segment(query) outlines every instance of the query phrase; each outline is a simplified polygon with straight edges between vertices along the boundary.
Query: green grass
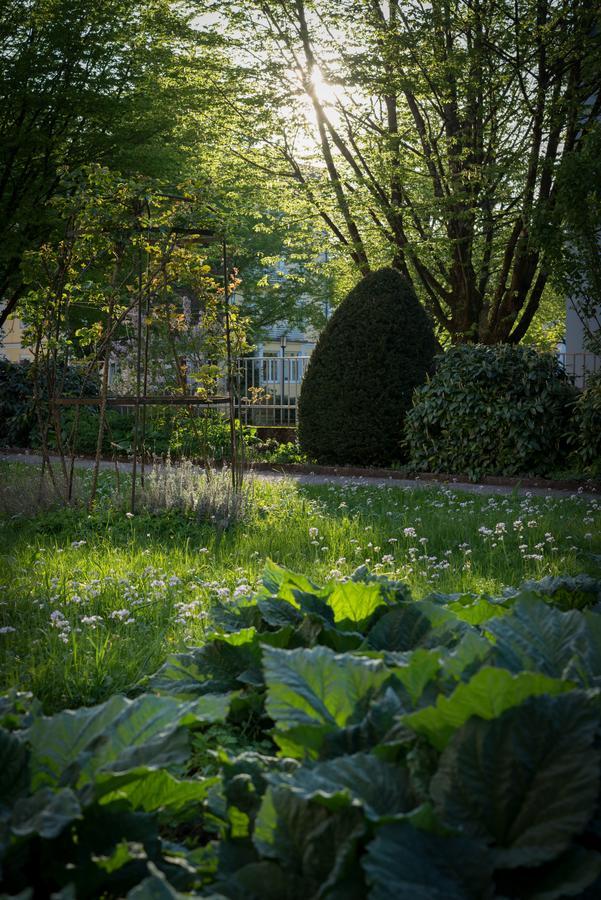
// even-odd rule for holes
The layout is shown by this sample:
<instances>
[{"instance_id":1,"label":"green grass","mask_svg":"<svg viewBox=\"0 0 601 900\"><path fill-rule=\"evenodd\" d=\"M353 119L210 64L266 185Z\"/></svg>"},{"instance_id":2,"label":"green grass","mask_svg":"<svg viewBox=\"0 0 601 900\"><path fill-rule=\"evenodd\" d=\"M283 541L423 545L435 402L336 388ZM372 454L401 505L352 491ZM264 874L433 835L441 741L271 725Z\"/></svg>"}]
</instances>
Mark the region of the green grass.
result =
<instances>
[{"instance_id":1,"label":"green grass","mask_svg":"<svg viewBox=\"0 0 601 900\"><path fill-rule=\"evenodd\" d=\"M304 486L291 482L255 482L253 503L244 522L224 532L176 513L128 515L113 508L108 499L113 477L105 473L102 480L102 502L92 514L82 509L50 510L37 515L0 518L0 687L32 691L48 710L97 702L117 691L129 691L159 666L168 653L202 641L208 627L208 613L214 600L248 595L259 579L266 558L309 575L317 582L350 574L359 565L406 580L416 598L433 591L500 593L504 587L550 575L587 573L600 575L601 501L575 496L569 499L510 496L481 496L434 488L410 491L394 486ZM31 479L31 469L2 465L1 477Z\"/></svg>"}]
</instances>

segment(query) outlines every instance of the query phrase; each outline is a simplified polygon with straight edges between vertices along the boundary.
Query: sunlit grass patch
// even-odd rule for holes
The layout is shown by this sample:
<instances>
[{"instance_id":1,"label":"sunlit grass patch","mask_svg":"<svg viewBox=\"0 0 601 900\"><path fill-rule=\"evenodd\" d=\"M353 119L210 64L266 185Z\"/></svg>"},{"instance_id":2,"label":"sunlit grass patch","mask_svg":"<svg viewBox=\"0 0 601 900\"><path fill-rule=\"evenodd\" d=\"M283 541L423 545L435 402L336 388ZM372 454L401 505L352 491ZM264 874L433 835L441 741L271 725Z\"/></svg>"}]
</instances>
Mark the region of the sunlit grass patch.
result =
<instances>
[{"instance_id":1,"label":"sunlit grass patch","mask_svg":"<svg viewBox=\"0 0 601 900\"><path fill-rule=\"evenodd\" d=\"M393 485L300 485L291 481L256 481L244 520L225 529L176 511L130 515L110 503L113 475L104 473L100 505L90 514L85 508L50 509L34 516L4 517L1 521L0 591L0 673L3 685L35 692L49 709L99 701L116 691L127 691L160 665L168 652L201 642L208 628L211 604L252 593L267 558L309 575L317 582L347 577L359 566L406 581L417 599L433 591L500 594L506 587L549 575L599 573L601 502L580 497L481 496L440 488L409 490Z\"/></svg>"}]
</instances>

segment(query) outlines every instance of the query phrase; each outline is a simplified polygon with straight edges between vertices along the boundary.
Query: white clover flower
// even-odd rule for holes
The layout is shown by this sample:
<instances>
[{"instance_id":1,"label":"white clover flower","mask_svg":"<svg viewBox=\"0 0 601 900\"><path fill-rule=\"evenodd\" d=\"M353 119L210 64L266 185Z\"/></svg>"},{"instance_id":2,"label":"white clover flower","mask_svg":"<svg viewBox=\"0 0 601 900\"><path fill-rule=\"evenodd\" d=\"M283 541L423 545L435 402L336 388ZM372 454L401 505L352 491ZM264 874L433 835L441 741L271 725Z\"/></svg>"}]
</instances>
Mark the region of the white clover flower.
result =
<instances>
[{"instance_id":1,"label":"white clover flower","mask_svg":"<svg viewBox=\"0 0 601 900\"><path fill-rule=\"evenodd\" d=\"M415 537L417 536L415 528L411 527L407 527L403 529L403 533L405 537Z\"/></svg>"},{"instance_id":2,"label":"white clover flower","mask_svg":"<svg viewBox=\"0 0 601 900\"><path fill-rule=\"evenodd\" d=\"M125 609L115 610L110 614L110 619L122 621L126 619L130 616L130 610L123 608Z\"/></svg>"}]
</instances>

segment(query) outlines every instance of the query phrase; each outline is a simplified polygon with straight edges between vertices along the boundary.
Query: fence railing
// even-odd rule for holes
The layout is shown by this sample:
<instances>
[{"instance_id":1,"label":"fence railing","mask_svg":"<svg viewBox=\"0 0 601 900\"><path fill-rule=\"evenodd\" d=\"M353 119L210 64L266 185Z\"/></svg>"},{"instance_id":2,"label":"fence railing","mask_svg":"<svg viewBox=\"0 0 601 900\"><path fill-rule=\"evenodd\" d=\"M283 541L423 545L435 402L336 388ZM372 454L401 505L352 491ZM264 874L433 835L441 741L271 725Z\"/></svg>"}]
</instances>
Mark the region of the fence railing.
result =
<instances>
[{"instance_id":1,"label":"fence railing","mask_svg":"<svg viewBox=\"0 0 601 900\"><path fill-rule=\"evenodd\" d=\"M239 395L238 406L238 415L242 424L267 425L295 426L297 419L297 405L301 385L309 358L308 356L281 356L249 357L238 360Z\"/></svg>"},{"instance_id":2,"label":"fence railing","mask_svg":"<svg viewBox=\"0 0 601 900\"><path fill-rule=\"evenodd\" d=\"M586 387L591 376L601 371L601 357L589 352L569 353L558 353L558 357L566 373L577 388L582 389Z\"/></svg>"},{"instance_id":3,"label":"fence railing","mask_svg":"<svg viewBox=\"0 0 601 900\"><path fill-rule=\"evenodd\" d=\"M243 358L238 360L239 394L237 414L243 424L293 426L297 425L297 404L302 381L309 361L309 356L273 356ZM591 353L558 353L560 362L577 388L584 389L592 375L601 371L601 358Z\"/></svg>"}]
</instances>

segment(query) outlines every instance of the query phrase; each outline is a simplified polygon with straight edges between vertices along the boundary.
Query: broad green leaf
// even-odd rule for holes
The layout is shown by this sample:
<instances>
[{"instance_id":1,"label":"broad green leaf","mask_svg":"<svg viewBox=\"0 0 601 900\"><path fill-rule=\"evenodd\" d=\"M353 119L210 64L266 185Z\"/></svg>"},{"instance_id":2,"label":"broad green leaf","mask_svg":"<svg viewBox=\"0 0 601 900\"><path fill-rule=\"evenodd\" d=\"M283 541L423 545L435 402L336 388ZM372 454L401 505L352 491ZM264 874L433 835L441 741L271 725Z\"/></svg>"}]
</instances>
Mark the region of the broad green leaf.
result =
<instances>
[{"instance_id":1,"label":"broad green leaf","mask_svg":"<svg viewBox=\"0 0 601 900\"><path fill-rule=\"evenodd\" d=\"M200 780L187 779L182 781L163 769L151 769L140 767L121 774L100 774L95 777L96 796L102 804L107 804L124 797L134 809L140 809L146 812L153 812L165 809L176 813L191 803L201 804L206 798L210 789L220 781L217 777Z\"/></svg>"},{"instance_id":2,"label":"broad green leaf","mask_svg":"<svg viewBox=\"0 0 601 900\"><path fill-rule=\"evenodd\" d=\"M150 682L150 688L160 694L166 694L183 699L191 699L204 694L218 694L240 689L242 685L239 677L244 673L256 672L256 677L260 677L261 654L258 634L254 628L247 628L228 635L224 635L209 641L201 647L190 652L170 656L165 663L153 677Z\"/></svg>"},{"instance_id":3,"label":"broad green leaf","mask_svg":"<svg viewBox=\"0 0 601 900\"><path fill-rule=\"evenodd\" d=\"M81 818L81 808L77 797L71 789L64 788L56 792L45 786L31 797L18 800L13 810L11 824L11 830L15 835L23 837L36 834L45 839L51 839L56 837L72 822L76 819Z\"/></svg>"},{"instance_id":4,"label":"broad green leaf","mask_svg":"<svg viewBox=\"0 0 601 900\"><path fill-rule=\"evenodd\" d=\"M537 599L524 599L516 603L510 615L503 618L489 621L485 627L496 639L493 658L497 664L514 671L526 670L540 672L553 677L561 678L574 657L586 656L588 645L586 621L582 614L576 611L564 613Z\"/></svg>"},{"instance_id":5,"label":"broad green leaf","mask_svg":"<svg viewBox=\"0 0 601 900\"><path fill-rule=\"evenodd\" d=\"M80 786L92 780L97 771L121 772L141 766L164 767L184 761L188 754L188 738L184 726L224 721L229 707L229 697L211 696L183 703L173 698L144 694L132 701L117 694L99 706L65 711L49 718L41 717L35 720L27 734L31 747L32 786L34 790L43 785L56 785L68 778L69 782Z\"/></svg>"},{"instance_id":6,"label":"broad green leaf","mask_svg":"<svg viewBox=\"0 0 601 900\"><path fill-rule=\"evenodd\" d=\"M416 704L422 695L427 684L435 678L440 668L441 658L439 653L431 650L418 649L408 654L407 664L391 669L407 690L412 702Z\"/></svg>"},{"instance_id":7,"label":"broad green leaf","mask_svg":"<svg viewBox=\"0 0 601 900\"><path fill-rule=\"evenodd\" d=\"M366 639L367 645L376 650L397 651L395 652L409 651L419 646L420 642L431 630L431 622L423 610L418 605L416 601L399 605L382 616L369 632Z\"/></svg>"},{"instance_id":8,"label":"broad green leaf","mask_svg":"<svg viewBox=\"0 0 601 900\"><path fill-rule=\"evenodd\" d=\"M381 607L388 604L378 583L358 583L351 581L335 582L327 599L329 605L333 611L335 623L347 623L350 628L361 630L368 622L371 616Z\"/></svg>"},{"instance_id":9,"label":"broad green leaf","mask_svg":"<svg viewBox=\"0 0 601 900\"><path fill-rule=\"evenodd\" d=\"M484 661L491 653L491 643L475 631L471 631L466 633L454 648L441 653L441 661L443 673L457 679L464 677L464 673L469 673L470 669L476 666L481 666Z\"/></svg>"},{"instance_id":10,"label":"broad green leaf","mask_svg":"<svg viewBox=\"0 0 601 900\"><path fill-rule=\"evenodd\" d=\"M573 684L531 672L523 672L515 676L503 669L484 667L471 678L469 682L460 684L449 697L439 695L436 704L403 716L403 723L419 734L424 735L439 750L443 749L455 731L474 715L484 719L494 719L510 708L520 704L529 697L541 694L556 694L571 690Z\"/></svg>"},{"instance_id":11,"label":"broad green leaf","mask_svg":"<svg viewBox=\"0 0 601 900\"><path fill-rule=\"evenodd\" d=\"M601 581L585 574L580 574L576 576L563 576L557 577L549 576L539 581L526 581L514 590L508 591L507 596L514 600L534 598L542 599L564 611L576 609L583 610L601 602Z\"/></svg>"},{"instance_id":12,"label":"broad green leaf","mask_svg":"<svg viewBox=\"0 0 601 900\"><path fill-rule=\"evenodd\" d=\"M346 866L355 863L357 844L365 830L364 820L359 810L349 808L338 814L330 812L320 805L308 803L288 790L269 787L264 797L256 822L253 841L261 855L270 859L277 859L288 874L290 881L289 896L300 897L328 896L325 885L333 888L336 883L344 880Z\"/></svg>"},{"instance_id":13,"label":"broad green leaf","mask_svg":"<svg viewBox=\"0 0 601 900\"><path fill-rule=\"evenodd\" d=\"M447 646L457 641L459 637L468 630L468 626L445 608L428 600L398 604L381 617L367 635L367 644L374 649L393 651L407 651L422 647Z\"/></svg>"},{"instance_id":14,"label":"broad green leaf","mask_svg":"<svg viewBox=\"0 0 601 900\"><path fill-rule=\"evenodd\" d=\"M294 592L298 591L312 595L319 596L322 591L306 577L288 570L271 560L267 560L262 576L263 588L259 593L265 595L274 595L297 606Z\"/></svg>"},{"instance_id":15,"label":"broad green leaf","mask_svg":"<svg viewBox=\"0 0 601 900\"><path fill-rule=\"evenodd\" d=\"M147 859L147 857L142 844L123 841L118 843L111 854L106 856L102 856L92 855L92 859L96 866L109 874L117 871L133 860L143 859Z\"/></svg>"},{"instance_id":16,"label":"broad green leaf","mask_svg":"<svg viewBox=\"0 0 601 900\"><path fill-rule=\"evenodd\" d=\"M479 625L493 618L505 616L511 611L508 608L498 603L494 603L484 597L480 597L469 604L464 604L460 602L453 602L448 605L447 609L455 614L459 619L472 625Z\"/></svg>"},{"instance_id":17,"label":"broad green leaf","mask_svg":"<svg viewBox=\"0 0 601 900\"><path fill-rule=\"evenodd\" d=\"M460 900L480 900L487 895L486 890L491 883L492 868L486 850L470 839L453 837L442 837L417 830L407 823L397 823L379 828L376 839L369 844L362 862L370 889L369 900Z\"/></svg>"},{"instance_id":18,"label":"broad green leaf","mask_svg":"<svg viewBox=\"0 0 601 900\"><path fill-rule=\"evenodd\" d=\"M261 644L266 643L275 646L288 646L293 630L291 624L274 632L257 632L255 628L248 628L210 640L201 647L189 652L171 656L150 681L150 688L162 695L168 695L182 699L191 699L207 694L219 694L237 690L248 684L262 686L261 657Z\"/></svg>"},{"instance_id":19,"label":"broad green leaf","mask_svg":"<svg viewBox=\"0 0 601 900\"><path fill-rule=\"evenodd\" d=\"M318 740L330 732L354 722L359 722L367 712L369 703L391 675L381 661L336 654L324 647L286 651L266 647L264 653L265 678L267 686L266 709L281 732L301 728L310 731L314 728Z\"/></svg>"},{"instance_id":20,"label":"broad green leaf","mask_svg":"<svg viewBox=\"0 0 601 900\"><path fill-rule=\"evenodd\" d=\"M272 627L282 627L286 625L298 625L302 620L302 614L297 608L287 601L276 597L270 597L258 600L257 605L265 622Z\"/></svg>"},{"instance_id":21,"label":"broad green leaf","mask_svg":"<svg viewBox=\"0 0 601 900\"><path fill-rule=\"evenodd\" d=\"M27 790L29 781L28 762L28 751L26 745L17 735L0 728L0 807L12 805L18 796Z\"/></svg>"},{"instance_id":22,"label":"broad green leaf","mask_svg":"<svg viewBox=\"0 0 601 900\"><path fill-rule=\"evenodd\" d=\"M359 753L309 766L302 766L292 773L277 772L267 775L268 782L275 788L286 788L305 801L313 800L334 812L349 806L362 807L368 819L377 822L409 811L416 805L411 793L407 769L394 766L367 753Z\"/></svg>"},{"instance_id":23,"label":"broad green leaf","mask_svg":"<svg viewBox=\"0 0 601 900\"><path fill-rule=\"evenodd\" d=\"M504 867L534 866L558 856L583 829L593 814L599 791L600 750L593 745L599 724L599 698L578 690L559 696L534 696L492 721L472 719L453 738L442 755L437 773L432 780L431 793L437 811L446 824L495 846L496 865Z\"/></svg>"}]
</instances>

